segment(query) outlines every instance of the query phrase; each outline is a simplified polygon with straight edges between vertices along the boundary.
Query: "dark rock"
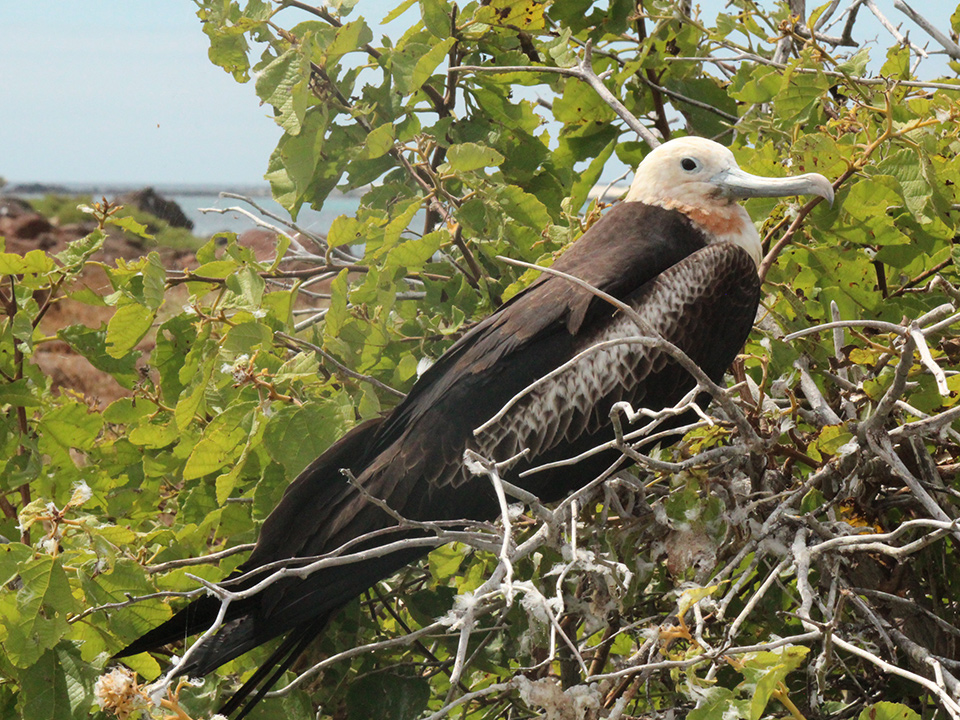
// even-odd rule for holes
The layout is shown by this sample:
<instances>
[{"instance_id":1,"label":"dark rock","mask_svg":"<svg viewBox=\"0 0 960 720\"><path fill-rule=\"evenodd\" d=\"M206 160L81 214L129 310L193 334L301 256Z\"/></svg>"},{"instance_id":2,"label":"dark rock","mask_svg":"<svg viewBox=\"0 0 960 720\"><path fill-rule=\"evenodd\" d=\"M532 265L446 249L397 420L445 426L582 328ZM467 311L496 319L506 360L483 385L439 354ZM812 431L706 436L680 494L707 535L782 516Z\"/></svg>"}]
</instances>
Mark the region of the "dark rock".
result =
<instances>
[{"instance_id":1,"label":"dark rock","mask_svg":"<svg viewBox=\"0 0 960 720\"><path fill-rule=\"evenodd\" d=\"M192 231L194 224L185 214L178 204L161 196L152 188L148 188L123 194L115 198L113 202L127 206L133 206L150 213L165 221L174 227L182 227Z\"/></svg>"},{"instance_id":2,"label":"dark rock","mask_svg":"<svg viewBox=\"0 0 960 720\"><path fill-rule=\"evenodd\" d=\"M0 217L16 217L30 213L34 213L32 206L25 200L15 197L6 196L0 198Z\"/></svg>"},{"instance_id":3,"label":"dark rock","mask_svg":"<svg viewBox=\"0 0 960 720\"><path fill-rule=\"evenodd\" d=\"M40 183L24 183L15 185L8 189L9 192L25 194L41 194L69 195L74 194L65 186Z\"/></svg>"}]
</instances>

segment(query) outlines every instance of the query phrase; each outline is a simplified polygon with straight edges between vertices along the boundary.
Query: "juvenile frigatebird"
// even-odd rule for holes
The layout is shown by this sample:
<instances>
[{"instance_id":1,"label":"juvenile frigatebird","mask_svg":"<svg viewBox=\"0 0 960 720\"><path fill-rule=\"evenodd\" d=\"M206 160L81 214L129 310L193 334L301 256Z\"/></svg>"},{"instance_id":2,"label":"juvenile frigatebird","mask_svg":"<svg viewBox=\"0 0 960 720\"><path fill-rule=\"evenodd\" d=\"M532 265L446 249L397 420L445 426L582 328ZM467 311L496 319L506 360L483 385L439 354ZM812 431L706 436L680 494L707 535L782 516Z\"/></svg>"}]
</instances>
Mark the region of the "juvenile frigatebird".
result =
<instances>
[{"instance_id":1,"label":"juvenile frigatebird","mask_svg":"<svg viewBox=\"0 0 960 720\"><path fill-rule=\"evenodd\" d=\"M611 343L528 392L494 423L487 423L515 395L586 349L601 342L643 334L659 336L680 348L714 381L719 381L742 347L755 319L761 291L757 271L761 250L759 234L737 198L815 194L833 201L833 187L821 174L808 174L790 178L761 178L741 171L729 149L706 139L687 137L666 142L643 158L625 200L611 209L555 262L554 269L576 277L633 307L643 325L578 283L547 273L464 335L426 371L393 412L355 427L299 474L263 525L257 544L237 574L330 553L348 544L352 551L375 548L398 539L397 532L355 542L356 538L397 526L397 519L370 498L378 498L401 517L417 521L494 520L501 511L490 479L472 475L463 462L467 449L499 463L526 451L504 478L548 503L586 485L620 456L614 450L593 454L579 462L521 476L525 470L581 454L614 438L609 413L617 401L654 410L675 406L696 383L666 352L648 344ZM420 545L271 584L251 597L229 604L221 627L185 662L171 668L169 675L202 676L245 652L281 635L286 637L262 667L226 704L221 712L248 711L321 631L334 613L366 589L429 551ZM216 620L222 602L209 596L200 598L117 654L122 657L159 647L207 630ZM267 575L261 571L230 586L234 590L252 587ZM407 529L399 537L423 537Z\"/></svg>"}]
</instances>

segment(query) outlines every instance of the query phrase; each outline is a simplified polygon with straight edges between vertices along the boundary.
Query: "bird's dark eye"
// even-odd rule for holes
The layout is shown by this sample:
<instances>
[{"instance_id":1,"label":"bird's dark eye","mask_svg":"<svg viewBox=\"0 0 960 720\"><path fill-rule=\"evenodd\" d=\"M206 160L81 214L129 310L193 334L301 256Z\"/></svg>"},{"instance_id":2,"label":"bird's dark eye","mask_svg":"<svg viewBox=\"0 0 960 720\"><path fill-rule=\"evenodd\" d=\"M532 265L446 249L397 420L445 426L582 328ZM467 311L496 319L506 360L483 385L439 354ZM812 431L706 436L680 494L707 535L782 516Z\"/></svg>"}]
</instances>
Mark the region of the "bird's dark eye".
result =
<instances>
[{"instance_id":1,"label":"bird's dark eye","mask_svg":"<svg viewBox=\"0 0 960 720\"><path fill-rule=\"evenodd\" d=\"M698 164L696 160L690 157L681 159L681 167L686 171L692 171L698 168Z\"/></svg>"}]
</instances>

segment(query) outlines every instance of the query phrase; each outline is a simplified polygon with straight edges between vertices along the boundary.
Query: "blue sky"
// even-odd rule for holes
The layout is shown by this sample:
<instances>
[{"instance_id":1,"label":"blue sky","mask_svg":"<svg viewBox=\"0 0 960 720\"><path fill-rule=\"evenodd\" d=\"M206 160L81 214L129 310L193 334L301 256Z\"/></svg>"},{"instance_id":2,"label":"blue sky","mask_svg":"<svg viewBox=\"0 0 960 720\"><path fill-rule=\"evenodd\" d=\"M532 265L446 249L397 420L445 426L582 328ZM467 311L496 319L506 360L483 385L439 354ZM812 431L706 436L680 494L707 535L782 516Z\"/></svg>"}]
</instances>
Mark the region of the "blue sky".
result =
<instances>
[{"instance_id":1,"label":"blue sky","mask_svg":"<svg viewBox=\"0 0 960 720\"><path fill-rule=\"evenodd\" d=\"M0 47L0 176L11 182L90 182L144 184L171 183L241 185L264 183L262 177L281 132L255 94L252 80L242 85L207 59L208 41L196 16L196 5L188 0L0 0L0 24L4 35ZM378 33L377 23L399 0L362 0L355 13L364 15ZM292 24L308 18L303 12L290 8L280 17Z\"/></svg>"},{"instance_id":2,"label":"blue sky","mask_svg":"<svg viewBox=\"0 0 960 720\"><path fill-rule=\"evenodd\" d=\"M195 183L233 185L260 184L269 155L281 134L265 107L260 106L251 83L241 85L207 59L208 42L195 15L195 5L187 0L0 0L0 24L4 35L0 48L0 176L11 182L95 182L140 184ZM378 33L376 21L400 0L361 0L355 12L365 16ZM949 16L951 2L936 0L923 8L928 14ZM287 10L293 23L298 10ZM880 43L886 45L889 37L879 36Z\"/></svg>"},{"instance_id":3,"label":"blue sky","mask_svg":"<svg viewBox=\"0 0 960 720\"><path fill-rule=\"evenodd\" d=\"M79 182L90 181L145 183L182 182L258 182L280 133L254 94L252 84L241 85L207 60L207 43L191 1L157 2L150 0L92 0L88 1L36 0L0 3L0 24L4 29L4 42L0 44L0 95L4 109L0 113L0 175L11 181Z\"/></svg>"}]
</instances>

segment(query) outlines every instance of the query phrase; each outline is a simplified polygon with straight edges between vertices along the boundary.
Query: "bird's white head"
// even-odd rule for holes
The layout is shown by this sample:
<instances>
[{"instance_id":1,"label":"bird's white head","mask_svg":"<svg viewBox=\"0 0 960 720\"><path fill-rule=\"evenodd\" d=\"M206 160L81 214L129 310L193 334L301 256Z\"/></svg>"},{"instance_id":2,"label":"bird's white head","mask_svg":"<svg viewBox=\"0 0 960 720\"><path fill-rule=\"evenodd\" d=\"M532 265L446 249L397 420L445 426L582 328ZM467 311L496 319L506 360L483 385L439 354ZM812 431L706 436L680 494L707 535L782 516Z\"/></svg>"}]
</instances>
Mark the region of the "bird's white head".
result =
<instances>
[{"instance_id":1,"label":"bird's white head","mask_svg":"<svg viewBox=\"0 0 960 720\"><path fill-rule=\"evenodd\" d=\"M758 265L761 258L761 242L757 231L746 211L734 201L754 197L775 197L814 194L833 202L833 187L824 176L814 173L784 178L771 178L752 175L741 170L730 150L716 142L702 138L690 136L669 141L656 148L646 156L637 169L634 179L625 199L676 210L683 213L704 230L712 242L729 241L744 247Z\"/></svg>"}]
</instances>

